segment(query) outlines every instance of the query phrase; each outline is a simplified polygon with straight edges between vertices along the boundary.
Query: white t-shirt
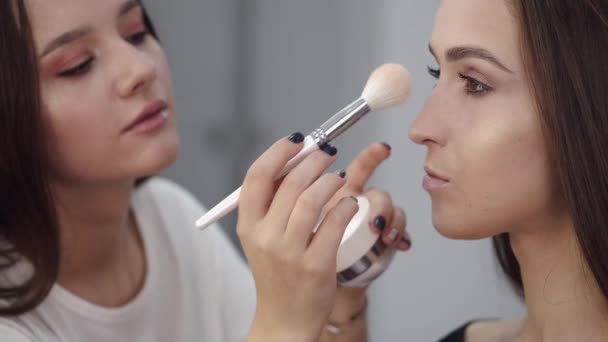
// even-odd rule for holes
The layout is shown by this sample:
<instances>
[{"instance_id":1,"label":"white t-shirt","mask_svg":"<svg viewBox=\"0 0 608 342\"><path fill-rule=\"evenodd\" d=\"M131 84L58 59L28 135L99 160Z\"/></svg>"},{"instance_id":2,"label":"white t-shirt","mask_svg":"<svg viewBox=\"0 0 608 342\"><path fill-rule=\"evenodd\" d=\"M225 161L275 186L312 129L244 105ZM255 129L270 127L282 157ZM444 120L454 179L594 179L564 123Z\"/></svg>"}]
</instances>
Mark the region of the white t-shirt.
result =
<instances>
[{"instance_id":1,"label":"white t-shirt","mask_svg":"<svg viewBox=\"0 0 608 342\"><path fill-rule=\"evenodd\" d=\"M194 222L204 211L196 199L190 194L172 182L159 178L152 178L136 190L131 204L141 232L147 259L147 274L142 290L132 301L120 308L107 308L92 304L76 296L56 284L45 301L32 311L19 317L0 319L0 342L149 342L222 342L243 341L252 321L255 308L255 288L250 272L225 235L217 225L200 232L194 226Z\"/></svg>"}]
</instances>

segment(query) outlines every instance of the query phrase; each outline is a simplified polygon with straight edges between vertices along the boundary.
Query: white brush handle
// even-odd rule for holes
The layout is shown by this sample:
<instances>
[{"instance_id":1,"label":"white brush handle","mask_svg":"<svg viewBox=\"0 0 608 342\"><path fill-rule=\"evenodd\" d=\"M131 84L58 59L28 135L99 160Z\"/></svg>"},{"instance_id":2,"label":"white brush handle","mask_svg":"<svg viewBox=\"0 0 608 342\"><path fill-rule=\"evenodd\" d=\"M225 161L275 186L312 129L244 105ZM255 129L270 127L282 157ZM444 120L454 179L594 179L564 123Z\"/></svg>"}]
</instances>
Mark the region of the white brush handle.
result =
<instances>
[{"instance_id":1,"label":"white brush handle","mask_svg":"<svg viewBox=\"0 0 608 342\"><path fill-rule=\"evenodd\" d=\"M195 225L202 230L214 223L229 213L237 208L241 190L241 186L196 221ZM287 174L307 156L319 149L318 145L309 134L304 141L304 146L301 151L286 164L277 179L279 179Z\"/></svg>"}]
</instances>

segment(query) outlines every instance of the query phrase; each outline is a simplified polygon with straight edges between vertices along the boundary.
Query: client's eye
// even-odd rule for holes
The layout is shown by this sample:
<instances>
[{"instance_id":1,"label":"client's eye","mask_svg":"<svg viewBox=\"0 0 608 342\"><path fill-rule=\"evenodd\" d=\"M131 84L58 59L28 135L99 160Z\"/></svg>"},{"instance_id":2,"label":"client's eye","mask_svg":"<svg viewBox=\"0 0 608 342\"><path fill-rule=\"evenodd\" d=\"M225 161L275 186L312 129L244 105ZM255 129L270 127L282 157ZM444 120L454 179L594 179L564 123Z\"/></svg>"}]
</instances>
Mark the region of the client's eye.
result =
<instances>
[{"instance_id":1,"label":"client's eye","mask_svg":"<svg viewBox=\"0 0 608 342\"><path fill-rule=\"evenodd\" d=\"M427 66L427 70L430 76L431 76L436 79L439 79L440 75L440 70L439 68L435 69L429 66Z\"/></svg>"},{"instance_id":2,"label":"client's eye","mask_svg":"<svg viewBox=\"0 0 608 342\"><path fill-rule=\"evenodd\" d=\"M492 90L492 88L472 77L464 75L459 73L459 78L465 82L465 91L468 95L481 96L488 92Z\"/></svg>"}]
</instances>

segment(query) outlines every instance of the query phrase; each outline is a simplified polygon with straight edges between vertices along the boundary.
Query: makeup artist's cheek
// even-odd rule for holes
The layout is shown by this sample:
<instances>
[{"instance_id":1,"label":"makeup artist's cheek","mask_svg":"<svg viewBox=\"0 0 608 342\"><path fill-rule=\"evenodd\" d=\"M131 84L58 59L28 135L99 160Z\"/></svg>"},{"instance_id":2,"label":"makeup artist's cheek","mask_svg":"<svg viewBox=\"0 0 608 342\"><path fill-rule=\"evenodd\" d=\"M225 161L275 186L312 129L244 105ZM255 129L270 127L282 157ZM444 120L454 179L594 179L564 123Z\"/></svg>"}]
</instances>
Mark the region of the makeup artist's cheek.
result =
<instances>
[{"instance_id":1,"label":"makeup artist's cheek","mask_svg":"<svg viewBox=\"0 0 608 342\"><path fill-rule=\"evenodd\" d=\"M112 117L105 114L106 110L102 103L84 93L74 92L71 87L67 88L56 84L51 84L43 90L43 98L47 122L59 139L72 139L72 137L92 138L106 131L105 127L112 122Z\"/></svg>"}]
</instances>

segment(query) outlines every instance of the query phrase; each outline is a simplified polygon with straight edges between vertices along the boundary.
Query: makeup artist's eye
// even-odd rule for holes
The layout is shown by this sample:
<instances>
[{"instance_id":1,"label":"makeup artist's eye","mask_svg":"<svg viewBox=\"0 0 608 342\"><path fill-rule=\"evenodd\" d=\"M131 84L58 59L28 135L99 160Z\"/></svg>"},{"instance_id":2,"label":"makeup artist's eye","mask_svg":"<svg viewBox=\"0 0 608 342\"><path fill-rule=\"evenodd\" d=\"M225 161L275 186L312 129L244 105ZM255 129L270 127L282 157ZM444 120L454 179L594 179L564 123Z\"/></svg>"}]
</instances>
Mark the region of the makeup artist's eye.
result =
<instances>
[{"instance_id":1,"label":"makeup artist's eye","mask_svg":"<svg viewBox=\"0 0 608 342\"><path fill-rule=\"evenodd\" d=\"M431 76L436 79L439 79L440 75L440 70L439 68L435 69L429 66L427 66L427 70L430 76Z\"/></svg>"},{"instance_id":2,"label":"makeup artist's eye","mask_svg":"<svg viewBox=\"0 0 608 342\"><path fill-rule=\"evenodd\" d=\"M76 77L84 74L89 71L91 67L94 60L92 57L91 57L86 60L75 67L69 69L61 72L59 74L60 77Z\"/></svg>"},{"instance_id":3,"label":"makeup artist's eye","mask_svg":"<svg viewBox=\"0 0 608 342\"><path fill-rule=\"evenodd\" d=\"M129 36L127 39L131 44L135 45L139 45L145 42L146 39L149 34L149 32L148 30L144 30L144 31L139 32Z\"/></svg>"},{"instance_id":4,"label":"makeup artist's eye","mask_svg":"<svg viewBox=\"0 0 608 342\"><path fill-rule=\"evenodd\" d=\"M492 88L477 80L469 76L459 73L459 77L465 82L465 92L469 95L480 96L492 90Z\"/></svg>"}]
</instances>

